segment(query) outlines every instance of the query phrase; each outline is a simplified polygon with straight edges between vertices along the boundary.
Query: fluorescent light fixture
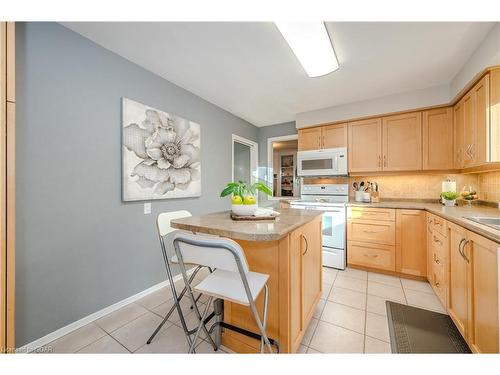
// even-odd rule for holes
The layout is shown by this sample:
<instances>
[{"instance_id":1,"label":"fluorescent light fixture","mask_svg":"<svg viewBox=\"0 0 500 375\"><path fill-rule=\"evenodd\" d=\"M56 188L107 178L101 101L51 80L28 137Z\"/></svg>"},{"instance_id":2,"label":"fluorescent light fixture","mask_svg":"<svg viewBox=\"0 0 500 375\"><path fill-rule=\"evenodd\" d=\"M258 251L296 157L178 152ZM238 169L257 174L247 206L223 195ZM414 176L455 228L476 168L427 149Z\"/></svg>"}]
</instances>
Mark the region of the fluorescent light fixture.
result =
<instances>
[{"instance_id":1,"label":"fluorescent light fixture","mask_svg":"<svg viewBox=\"0 0 500 375\"><path fill-rule=\"evenodd\" d=\"M303 67L309 77L316 77L325 75L339 68L338 61L324 23L322 22L275 22L277 27Z\"/></svg>"}]
</instances>

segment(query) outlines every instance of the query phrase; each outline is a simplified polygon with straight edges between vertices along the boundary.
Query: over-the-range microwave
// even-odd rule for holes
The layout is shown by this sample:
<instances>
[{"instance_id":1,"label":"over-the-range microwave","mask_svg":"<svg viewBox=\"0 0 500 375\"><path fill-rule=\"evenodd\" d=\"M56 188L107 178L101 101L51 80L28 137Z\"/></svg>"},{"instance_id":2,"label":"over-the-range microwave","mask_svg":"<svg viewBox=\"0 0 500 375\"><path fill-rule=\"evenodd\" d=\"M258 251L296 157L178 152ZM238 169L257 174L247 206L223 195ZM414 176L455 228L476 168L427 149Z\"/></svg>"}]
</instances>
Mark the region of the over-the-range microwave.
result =
<instances>
[{"instance_id":1,"label":"over-the-range microwave","mask_svg":"<svg viewBox=\"0 0 500 375\"><path fill-rule=\"evenodd\" d=\"M297 151L297 174L300 176L348 176L347 157L347 147L342 147L340 148L335 148L318 150L304 151Z\"/></svg>"}]
</instances>

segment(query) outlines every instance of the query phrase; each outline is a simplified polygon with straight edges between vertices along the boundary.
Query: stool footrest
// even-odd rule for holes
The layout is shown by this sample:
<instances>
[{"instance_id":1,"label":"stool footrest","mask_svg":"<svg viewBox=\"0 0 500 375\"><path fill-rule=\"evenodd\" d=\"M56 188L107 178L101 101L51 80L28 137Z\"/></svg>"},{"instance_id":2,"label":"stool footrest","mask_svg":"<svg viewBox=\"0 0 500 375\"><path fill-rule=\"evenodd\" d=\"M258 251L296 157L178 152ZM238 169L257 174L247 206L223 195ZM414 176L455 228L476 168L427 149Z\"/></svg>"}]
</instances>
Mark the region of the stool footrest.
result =
<instances>
[{"instance_id":1,"label":"stool footrest","mask_svg":"<svg viewBox=\"0 0 500 375\"><path fill-rule=\"evenodd\" d=\"M204 321L205 326L215 315L216 314L212 311L204 320ZM194 329L187 331L188 335L191 335L195 333L197 329L198 328L194 328Z\"/></svg>"},{"instance_id":2,"label":"stool footrest","mask_svg":"<svg viewBox=\"0 0 500 375\"><path fill-rule=\"evenodd\" d=\"M262 335L260 335L242 328L222 321L221 322L217 322L210 328L210 332L211 331L217 326L231 330L244 335L260 341L262 339ZM281 352L280 351L279 345L278 341L271 338L268 338L271 345L275 347L277 349L277 353Z\"/></svg>"}]
</instances>

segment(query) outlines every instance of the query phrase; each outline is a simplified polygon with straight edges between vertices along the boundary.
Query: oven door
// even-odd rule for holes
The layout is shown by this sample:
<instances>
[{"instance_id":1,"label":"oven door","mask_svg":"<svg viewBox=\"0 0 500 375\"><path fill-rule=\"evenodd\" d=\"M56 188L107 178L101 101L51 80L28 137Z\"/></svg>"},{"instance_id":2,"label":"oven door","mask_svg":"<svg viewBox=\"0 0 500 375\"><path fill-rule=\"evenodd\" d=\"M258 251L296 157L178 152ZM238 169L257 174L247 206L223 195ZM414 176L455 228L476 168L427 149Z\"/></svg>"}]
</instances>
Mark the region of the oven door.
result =
<instances>
[{"instance_id":1,"label":"oven door","mask_svg":"<svg viewBox=\"0 0 500 375\"><path fill-rule=\"evenodd\" d=\"M329 207L327 211L323 214L322 225L322 235L323 233L322 242L324 247L334 248L339 249L345 249L346 223L345 208L341 207L337 208L333 208Z\"/></svg>"}]
</instances>

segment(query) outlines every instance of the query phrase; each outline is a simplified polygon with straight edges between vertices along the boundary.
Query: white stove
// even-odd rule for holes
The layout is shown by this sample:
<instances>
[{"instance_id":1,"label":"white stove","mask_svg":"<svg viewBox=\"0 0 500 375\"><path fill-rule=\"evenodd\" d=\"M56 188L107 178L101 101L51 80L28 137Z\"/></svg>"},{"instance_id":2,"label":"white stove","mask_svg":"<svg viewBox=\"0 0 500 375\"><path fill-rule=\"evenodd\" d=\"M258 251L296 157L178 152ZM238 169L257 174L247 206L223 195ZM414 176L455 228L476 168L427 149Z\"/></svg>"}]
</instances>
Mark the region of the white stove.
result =
<instances>
[{"instance_id":1,"label":"white stove","mask_svg":"<svg viewBox=\"0 0 500 375\"><path fill-rule=\"evenodd\" d=\"M292 208L301 209L311 209L324 211L322 222L323 230L322 244L323 250L323 265L343 270L346 266L346 210L345 205L348 201L349 197L349 188L348 184L306 184L301 186L301 199L289 202Z\"/></svg>"}]
</instances>

